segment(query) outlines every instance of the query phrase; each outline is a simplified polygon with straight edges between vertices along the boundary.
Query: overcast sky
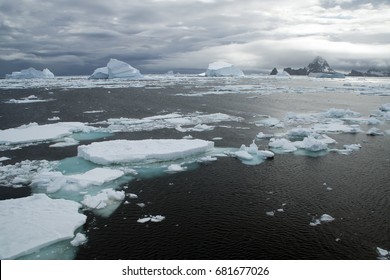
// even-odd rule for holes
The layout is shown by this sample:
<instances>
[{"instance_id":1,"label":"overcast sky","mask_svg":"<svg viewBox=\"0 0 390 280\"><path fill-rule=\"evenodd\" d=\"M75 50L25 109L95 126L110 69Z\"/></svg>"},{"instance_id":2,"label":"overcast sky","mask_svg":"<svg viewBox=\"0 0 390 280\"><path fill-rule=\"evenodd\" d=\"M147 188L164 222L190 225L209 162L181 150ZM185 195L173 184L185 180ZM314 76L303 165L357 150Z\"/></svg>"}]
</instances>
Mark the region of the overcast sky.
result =
<instances>
[{"instance_id":1,"label":"overcast sky","mask_svg":"<svg viewBox=\"0 0 390 280\"><path fill-rule=\"evenodd\" d=\"M304 67L318 55L324 57L334 69L344 71L353 69L364 70L373 65L390 66L390 0L365 1L361 0L144 0L137 1L115 0L0 0L0 75L32 66L39 69L47 67L56 75L91 74L95 68L105 66L110 57L125 61L145 73L165 72L169 70L203 72L211 62L222 60L235 64L247 73L258 71L269 71L274 67Z\"/></svg>"}]
</instances>

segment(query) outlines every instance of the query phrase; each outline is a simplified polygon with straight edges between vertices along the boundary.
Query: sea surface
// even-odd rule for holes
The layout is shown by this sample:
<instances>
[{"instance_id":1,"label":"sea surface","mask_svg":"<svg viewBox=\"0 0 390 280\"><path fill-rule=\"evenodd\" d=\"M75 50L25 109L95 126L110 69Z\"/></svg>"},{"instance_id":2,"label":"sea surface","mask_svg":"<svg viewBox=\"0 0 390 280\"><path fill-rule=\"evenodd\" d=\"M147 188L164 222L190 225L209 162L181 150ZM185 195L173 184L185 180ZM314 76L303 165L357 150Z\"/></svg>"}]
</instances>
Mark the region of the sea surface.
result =
<instances>
[{"instance_id":1,"label":"sea surface","mask_svg":"<svg viewBox=\"0 0 390 280\"><path fill-rule=\"evenodd\" d=\"M69 239L45 249L50 253L38 251L20 258L32 259L187 259L379 259L377 247L390 250L390 123L388 115L379 115L381 105L390 103L390 79L377 78L318 79L303 77L282 78L254 75L241 78L208 78L193 76L180 76L152 75L140 81L124 80L92 81L82 77L59 77L49 81L0 80L0 130L14 128L34 122L40 125L58 122L80 122L97 127L108 128L107 120L117 118L140 119L174 113L195 116L220 113L239 118L215 123L209 122L210 129L185 131L171 127L126 129L122 127L97 138L80 138L79 145L115 139L181 139L185 136L212 141L217 149L239 149L242 144L248 146L253 142L261 149L269 150L269 139L255 137L261 132L278 137L289 130L330 121L321 119L306 123L288 123L286 116L324 113L331 109L350 110L365 118L375 116L380 122L376 124L369 124L361 120L356 121L361 131L356 133L328 132L325 134L338 142L329 148L342 149L345 144L360 144L361 148L346 155L329 151L320 153L303 151L297 153L275 152L274 158L255 165L249 165L232 156L219 156L216 161L188 164L185 171L174 173L161 172L147 168L129 180L119 183L115 189L138 195L135 199L125 199L111 215L104 217L86 208L81 210L88 218L81 231L87 236L88 242L74 249L68 247ZM8 158L1 165L14 165L22 161L59 161L77 156L77 145L50 149L51 141L0 149L0 157ZM35 192L28 183L16 189L3 183L0 187L0 200L23 197ZM162 215L166 219L157 223L138 223L138 219L146 215ZM334 221L311 225L324 214L332 216ZM273 118L284 124L268 125L260 121ZM366 135L371 127L377 127L382 135Z\"/></svg>"}]
</instances>

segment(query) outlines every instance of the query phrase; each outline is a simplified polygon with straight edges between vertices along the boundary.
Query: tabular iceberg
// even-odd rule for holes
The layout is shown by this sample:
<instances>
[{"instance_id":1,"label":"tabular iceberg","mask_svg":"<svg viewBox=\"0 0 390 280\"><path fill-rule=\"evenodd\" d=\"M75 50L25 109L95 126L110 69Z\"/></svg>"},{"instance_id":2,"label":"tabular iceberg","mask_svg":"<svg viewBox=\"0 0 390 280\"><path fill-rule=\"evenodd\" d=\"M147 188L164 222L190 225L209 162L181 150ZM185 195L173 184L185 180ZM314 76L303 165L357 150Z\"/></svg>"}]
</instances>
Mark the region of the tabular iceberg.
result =
<instances>
[{"instance_id":1,"label":"tabular iceberg","mask_svg":"<svg viewBox=\"0 0 390 280\"><path fill-rule=\"evenodd\" d=\"M31 67L30 68L19 71L13 72L10 74L6 74L5 78L8 79L32 79L36 78L41 79L50 78L54 78L54 74L48 69L46 68L41 71L34 69L36 68Z\"/></svg>"},{"instance_id":2,"label":"tabular iceberg","mask_svg":"<svg viewBox=\"0 0 390 280\"><path fill-rule=\"evenodd\" d=\"M112 79L116 78L129 79L137 79L142 78L142 76L139 70L124 62L116 59L111 58L106 67L103 67L97 68L89 78L90 79Z\"/></svg>"},{"instance_id":3,"label":"tabular iceberg","mask_svg":"<svg viewBox=\"0 0 390 280\"><path fill-rule=\"evenodd\" d=\"M230 76L239 77L244 76L244 74L240 69L233 65L229 63L223 62L215 62L210 64L209 64L208 68L206 71L205 75L209 77L219 77Z\"/></svg>"}]
</instances>

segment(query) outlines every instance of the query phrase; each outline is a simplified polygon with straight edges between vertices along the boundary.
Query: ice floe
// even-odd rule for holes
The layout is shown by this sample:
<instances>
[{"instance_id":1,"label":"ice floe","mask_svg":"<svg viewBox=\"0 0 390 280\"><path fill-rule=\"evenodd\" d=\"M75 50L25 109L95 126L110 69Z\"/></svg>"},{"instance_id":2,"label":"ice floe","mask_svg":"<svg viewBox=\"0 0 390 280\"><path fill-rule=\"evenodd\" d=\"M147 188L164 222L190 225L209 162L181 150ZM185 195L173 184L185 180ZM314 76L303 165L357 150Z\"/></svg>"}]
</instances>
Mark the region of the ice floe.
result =
<instances>
[{"instance_id":1,"label":"ice floe","mask_svg":"<svg viewBox=\"0 0 390 280\"><path fill-rule=\"evenodd\" d=\"M389 260L390 258L390 251L387 250L379 247L378 248L377 246L376 251L378 255L378 259L385 260Z\"/></svg>"},{"instance_id":2,"label":"ice floe","mask_svg":"<svg viewBox=\"0 0 390 280\"><path fill-rule=\"evenodd\" d=\"M52 199L44 194L35 194L35 195L23 198L4 200L0 201L0 225L0 234L2 237L0 240L0 259L13 259L33 252L47 246L63 240L74 238L74 231L86 222L86 216L79 213L80 204L76 202L62 199Z\"/></svg>"},{"instance_id":3,"label":"ice floe","mask_svg":"<svg viewBox=\"0 0 390 280\"><path fill-rule=\"evenodd\" d=\"M87 239L86 235L81 233L77 233L74 239L71 241L70 242L71 245L76 247L82 245L86 243L88 239Z\"/></svg>"},{"instance_id":4,"label":"ice floe","mask_svg":"<svg viewBox=\"0 0 390 280\"><path fill-rule=\"evenodd\" d=\"M152 215L148 215L150 216L146 216L142 218L140 218L136 221L139 223L154 222L154 223L161 222L164 220L165 220L165 216L159 215L154 216Z\"/></svg>"},{"instance_id":5,"label":"ice floe","mask_svg":"<svg viewBox=\"0 0 390 280\"><path fill-rule=\"evenodd\" d=\"M90 132L96 129L79 122L59 122L59 123L39 125L36 123L32 123L15 128L11 128L3 130L0 130L0 144L4 145L39 142L47 141L51 141L68 136L76 132Z\"/></svg>"},{"instance_id":6,"label":"ice floe","mask_svg":"<svg viewBox=\"0 0 390 280\"><path fill-rule=\"evenodd\" d=\"M204 153L211 150L214 146L214 142L197 139L187 140L189 139L181 139L177 140L173 139L146 139L144 140L116 140L100 142L96 142L89 145L83 145L78 147L78 156L95 163L105 165L112 164L148 162L165 161L188 157L194 155Z\"/></svg>"},{"instance_id":7,"label":"ice floe","mask_svg":"<svg viewBox=\"0 0 390 280\"><path fill-rule=\"evenodd\" d=\"M187 170L187 167L183 166L180 164L172 164L167 167L167 171L165 172L172 173L173 173L185 171Z\"/></svg>"},{"instance_id":8,"label":"ice floe","mask_svg":"<svg viewBox=\"0 0 390 280\"><path fill-rule=\"evenodd\" d=\"M253 141L247 148L247 146L243 144L238 151L229 151L225 152L227 155L235 157L242 161L242 163L249 165L256 165L261 163L265 161L263 160L269 159L274 157L274 153L270 151L264 150L259 150L254 140Z\"/></svg>"},{"instance_id":9,"label":"ice floe","mask_svg":"<svg viewBox=\"0 0 390 280\"><path fill-rule=\"evenodd\" d=\"M104 189L97 194L95 195L88 195L90 194L85 195L83 200L81 202L83 205L93 210L97 210L105 208L109 205L123 201L125 197L125 195L124 191L116 191L110 188L108 189Z\"/></svg>"},{"instance_id":10,"label":"ice floe","mask_svg":"<svg viewBox=\"0 0 390 280\"><path fill-rule=\"evenodd\" d=\"M327 223L332 222L336 219L335 218L328 214L324 214L318 219L314 219L313 217L313 219L310 223L309 225L312 226L316 226L321 224L322 223Z\"/></svg>"},{"instance_id":11,"label":"ice floe","mask_svg":"<svg viewBox=\"0 0 390 280\"><path fill-rule=\"evenodd\" d=\"M53 101L56 99L40 99L34 95L30 95L30 96L20 99L10 99L9 101L5 101L4 103L15 104L22 104L33 103L37 103Z\"/></svg>"},{"instance_id":12,"label":"ice floe","mask_svg":"<svg viewBox=\"0 0 390 280\"><path fill-rule=\"evenodd\" d=\"M108 124L107 131L112 132L123 132L146 131L168 128L176 128L179 132L198 131L205 131L214 129L214 126L210 126L206 124L221 123L219 122L234 121L239 122L243 120L242 118L220 113L207 114L203 114L196 112L198 113L189 114L185 115L177 113L172 113L164 115L157 115L140 119L128 118L111 118L101 124Z\"/></svg>"}]
</instances>

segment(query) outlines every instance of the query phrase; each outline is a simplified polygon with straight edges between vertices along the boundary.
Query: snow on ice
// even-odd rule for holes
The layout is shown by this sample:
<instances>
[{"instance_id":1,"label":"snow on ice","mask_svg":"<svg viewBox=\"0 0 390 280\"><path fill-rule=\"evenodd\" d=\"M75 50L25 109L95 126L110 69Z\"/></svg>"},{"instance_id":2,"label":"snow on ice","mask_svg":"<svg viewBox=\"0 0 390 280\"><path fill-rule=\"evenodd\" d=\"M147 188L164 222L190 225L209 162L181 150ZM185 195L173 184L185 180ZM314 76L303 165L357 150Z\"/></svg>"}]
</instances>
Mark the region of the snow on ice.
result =
<instances>
[{"instance_id":1,"label":"snow on ice","mask_svg":"<svg viewBox=\"0 0 390 280\"><path fill-rule=\"evenodd\" d=\"M236 77L240 77L244 76L244 74L240 69L233 65L229 63L220 61L221 62L216 62L210 63L205 73L206 76L211 77L223 77L227 76Z\"/></svg>"},{"instance_id":2,"label":"snow on ice","mask_svg":"<svg viewBox=\"0 0 390 280\"><path fill-rule=\"evenodd\" d=\"M134 163L145 162L166 161L173 160L207 152L214 148L214 142L197 139L187 140L189 139L181 139L177 140L171 139L146 139L144 140L116 140L101 142L96 142L89 145L83 145L78 147L78 156L95 163L104 165L113 164Z\"/></svg>"},{"instance_id":3,"label":"snow on ice","mask_svg":"<svg viewBox=\"0 0 390 280\"><path fill-rule=\"evenodd\" d=\"M23 198L4 200L0 201L0 234L2 238L0 240L0 259L11 259L31 253L47 246L63 240L74 238L74 231L86 222L86 216L79 213L80 204L76 202L62 199L52 199L44 194L35 194L35 195Z\"/></svg>"}]
</instances>

